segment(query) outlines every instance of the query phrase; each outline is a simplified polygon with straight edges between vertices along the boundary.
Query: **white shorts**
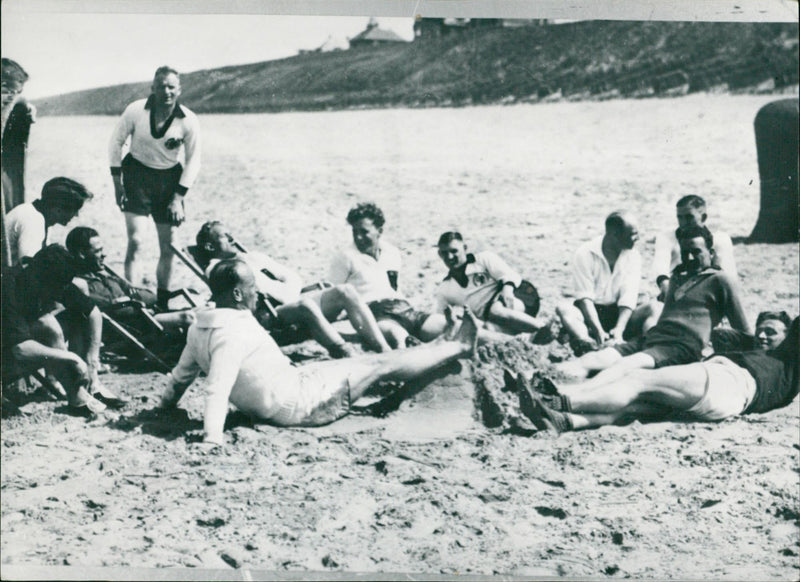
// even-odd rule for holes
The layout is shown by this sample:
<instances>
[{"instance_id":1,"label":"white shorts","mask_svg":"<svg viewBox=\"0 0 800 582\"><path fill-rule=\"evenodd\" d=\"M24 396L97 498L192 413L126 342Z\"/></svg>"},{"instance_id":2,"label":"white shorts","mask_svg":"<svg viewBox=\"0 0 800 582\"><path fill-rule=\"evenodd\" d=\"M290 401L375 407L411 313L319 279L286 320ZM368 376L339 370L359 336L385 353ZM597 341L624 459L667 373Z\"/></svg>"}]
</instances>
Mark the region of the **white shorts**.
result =
<instances>
[{"instance_id":1,"label":"white shorts","mask_svg":"<svg viewBox=\"0 0 800 582\"><path fill-rule=\"evenodd\" d=\"M290 395L282 399L278 412L269 418L268 422L281 426L323 426L347 415L350 409L350 387L349 378L340 370L312 365L297 367L297 383L288 391Z\"/></svg>"},{"instance_id":2,"label":"white shorts","mask_svg":"<svg viewBox=\"0 0 800 582\"><path fill-rule=\"evenodd\" d=\"M755 396L756 382L750 373L727 358L720 356L715 356L701 363L707 374L705 393L701 400L685 413L696 420L716 421L740 414L745 410Z\"/></svg>"}]
</instances>

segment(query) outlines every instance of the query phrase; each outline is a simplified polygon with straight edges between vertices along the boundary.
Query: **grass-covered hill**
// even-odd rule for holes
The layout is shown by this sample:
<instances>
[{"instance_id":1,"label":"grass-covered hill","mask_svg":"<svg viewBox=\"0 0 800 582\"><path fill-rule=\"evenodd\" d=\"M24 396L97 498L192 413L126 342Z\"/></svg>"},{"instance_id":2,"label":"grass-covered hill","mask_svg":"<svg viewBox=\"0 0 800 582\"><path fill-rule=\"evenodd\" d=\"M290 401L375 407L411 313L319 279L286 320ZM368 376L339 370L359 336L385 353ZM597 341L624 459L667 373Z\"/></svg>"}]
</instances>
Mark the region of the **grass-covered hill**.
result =
<instances>
[{"instance_id":1,"label":"grass-covered hill","mask_svg":"<svg viewBox=\"0 0 800 582\"><path fill-rule=\"evenodd\" d=\"M337 52L304 54L285 59L199 71L182 75L183 101L197 112L260 112L349 108L353 107L442 106L555 99L612 98L618 96L642 96L712 90L775 90L798 83L798 24L761 23L583 22L513 28L478 27L386 47L365 47ZM119 114L127 103L148 93L149 81L88 90L37 100L40 114Z\"/></svg>"}]
</instances>

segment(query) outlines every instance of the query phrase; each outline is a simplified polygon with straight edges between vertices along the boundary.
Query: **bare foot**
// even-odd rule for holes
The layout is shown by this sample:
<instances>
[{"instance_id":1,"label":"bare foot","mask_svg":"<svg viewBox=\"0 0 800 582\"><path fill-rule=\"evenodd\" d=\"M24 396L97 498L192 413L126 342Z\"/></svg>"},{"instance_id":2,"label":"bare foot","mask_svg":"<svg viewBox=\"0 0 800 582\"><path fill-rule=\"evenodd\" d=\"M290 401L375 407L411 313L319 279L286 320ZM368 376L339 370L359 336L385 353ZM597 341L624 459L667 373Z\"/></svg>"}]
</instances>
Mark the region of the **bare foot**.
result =
<instances>
[{"instance_id":1,"label":"bare foot","mask_svg":"<svg viewBox=\"0 0 800 582\"><path fill-rule=\"evenodd\" d=\"M454 341L458 329L459 319L452 305L447 305L444 312L446 321L446 325L440 337L447 341Z\"/></svg>"},{"instance_id":2,"label":"bare foot","mask_svg":"<svg viewBox=\"0 0 800 582\"><path fill-rule=\"evenodd\" d=\"M453 340L459 342L464 345L470 355L474 355L477 347L478 331L480 327L480 323L468 307L464 309L461 325Z\"/></svg>"}]
</instances>

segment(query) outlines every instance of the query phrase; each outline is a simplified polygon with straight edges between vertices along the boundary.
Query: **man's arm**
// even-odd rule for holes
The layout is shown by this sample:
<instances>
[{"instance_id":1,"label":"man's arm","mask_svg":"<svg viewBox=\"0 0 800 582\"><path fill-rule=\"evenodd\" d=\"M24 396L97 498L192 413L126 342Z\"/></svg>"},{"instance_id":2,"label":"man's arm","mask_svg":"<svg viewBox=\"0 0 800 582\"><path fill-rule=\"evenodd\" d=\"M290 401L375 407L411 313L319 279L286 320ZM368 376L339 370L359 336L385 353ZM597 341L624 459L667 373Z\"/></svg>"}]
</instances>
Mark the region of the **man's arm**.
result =
<instances>
[{"instance_id":1,"label":"man's arm","mask_svg":"<svg viewBox=\"0 0 800 582\"><path fill-rule=\"evenodd\" d=\"M238 344L225 338L212 345L211 356L207 380L204 419L204 441L219 444L224 444L223 430L228 410L229 397L239 372L246 352Z\"/></svg>"},{"instance_id":2,"label":"man's arm","mask_svg":"<svg viewBox=\"0 0 800 582\"><path fill-rule=\"evenodd\" d=\"M623 334L629 320L637 304L638 298L639 288L641 280L641 255L634 249L627 252L626 259L625 271L617 303L619 310L616 324L612 330L610 335L617 341L623 341Z\"/></svg>"},{"instance_id":3,"label":"man's arm","mask_svg":"<svg viewBox=\"0 0 800 582\"><path fill-rule=\"evenodd\" d=\"M350 275L350 262L345 253L340 251L335 254L332 259L331 262L328 275L328 280L335 285L347 283Z\"/></svg>"},{"instance_id":4,"label":"man's arm","mask_svg":"<svg viewBox=\"0 0 800 582\"><path fill-rule=\"evenodd\" d=\"M168 376L169 382L160 399L159 406L163 408L175 407L185 392L197 376L201 370L194 356L193 349L188 341L182 352L178 363Z\"/></svg>"},{"instance_id":5,"label":"man's arm","mask_svg":"<svg viewBox=\"0 0 800 582\"><path fill-rule=\"evenodd\" d=\"M113 182L117 205L120 206L124 199L124 190L122 180L121 169L122 153L124 145L133 131L134 123L133 111L130 104L122 114L116 125L109 142L108 151L109 164Z\"/></svg>"},{"instance_id":6,"label":"man's arm","mask_svg":"<svg viewBox=\"0 0 800 582\"><path fill-rule=\"evenodd\" d=\"M722 233L714 235L715 264L723 271L729 274L734 280L738 279L738 275L735 261L733 253L733 246L732 241L729 235Z\"/></svg>"},{"instance_id":7,"label":"man's arm","mask_svg":"<svg viewBox=\"0 0 800 582\"><path fill-rule=\"evenodd\" d=\"M652 273L659 291L659 300L664 301L669 284L671 258L672 246L673 242L667 233L658 233L655 240L655 249L652 267Z\"/></svg>"},{"instance_id":8,"label":"man's arm","mask_svg":"<svg viewBox=\"0 0 800 582\"><path fill-rule=\"evenodd\" d=\"M32 224L21 221L16 224L17 242L17 259L19 263L24 263L29 260L39 251L43 248L46 235L46 231L43 223L39 224Z\"/></svg>"},{"instance_id":9,"label":"man's arm","mask_svg":"<svg viewBox=\"0 0 800 582\"><path fill-rule=\"evenodd\" d=\"M724 313L733 328L747 334L752 334L752 332L743 309L738 285L732 275L722 271L719 274L726 299L724 306Z\"/></svg>"},{"instance_id":10,"label":"man's arm","mask_svg":"<svg viewBox=\"0 0 800 582\"><path fill-rule=\"evenodd\" d=\"M599 344L602 344L608 337L600 322L594 302L591 299L583 298L576 301L576 305L581 312L590 334Z\"/></svg>"},{"instance_id":11,"label":"man's arm","mask_svg":"<svg viewBox=\"0 0 800 582\"><path fill-rule=\"evenodd\" d=\"M572 266L574 289L576 299L575 304L581 312L590 334L599 343L605 342L607 336L600 323L595 304L594 276L592 272L592 254L582 247L575 254Z\"/></svg>"},{"instance_id":12,"label":"man's arm","mask_svg":"<svg viewBox=\"0 0 800 582\"><path fill-rule=\"evenodd\" d=\"M503 283L499 297L504 306L512 310L515 304L514 289L520 285L522 279L520 274L508 265L504 260L494 253L490 252L484 252L481 257L484 267L491 277L496 280Z\"/></svg>"}]
</instances>

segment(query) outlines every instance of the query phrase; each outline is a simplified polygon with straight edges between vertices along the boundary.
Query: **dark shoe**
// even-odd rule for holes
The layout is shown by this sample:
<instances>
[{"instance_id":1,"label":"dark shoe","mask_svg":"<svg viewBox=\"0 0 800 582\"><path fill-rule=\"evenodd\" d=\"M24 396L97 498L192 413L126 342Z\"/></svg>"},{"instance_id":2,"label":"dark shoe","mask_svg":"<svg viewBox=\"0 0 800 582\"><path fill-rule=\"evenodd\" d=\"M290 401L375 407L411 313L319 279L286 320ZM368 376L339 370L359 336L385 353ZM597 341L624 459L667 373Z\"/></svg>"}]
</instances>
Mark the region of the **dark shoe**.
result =
<instances>
[{"instance_id":1,"label":"dark shoe","mask_svg":"<svg viewBox=\"0 0 800 582\"><path fill-rule=\"evenodd\" d=\"M520 407L522 411L531 421L538 430L554 432L558 434L572 430L572 423L566 414L551 409L547 407L538 395L526 392L527 397L520 394Z\"/></svg>"},{"instance_id":2,"label":"dark shoe","mask_svg":"<svg viewBox=\"0 0 800 582\"><path fill-rule=\"evenodd\" d=\"M85 418L88 420L96 420L102 412L107 408L105 404L90 396L88 396L84 401L68 405L67 413L73 416Z\"/></svg>"},{"instance_id":3,"label":"dark shoe","mask_svg":"<svg viewBox=\"0 0 800 582\"><path fill-rule=\"evenodd\" d=\"M91 395L97 400L104 404L107 408L114 410L118 410L123 408L130 402L126 399L124 399L117 396L107 396L97 392Z\"/></svg>"},{"instance_id":4,"label":"dark shoe","mask_svg":"<svg viewBox=\"0 0 800 582\"><path fill-rule=\"evenodd\" d=\"M562 412L571 412L571 403L569 399L566 395L551 395L541 394L539 397L542 402L551 410Z\"/></svg>"},{"instance_id":5,"label":"dark shoe","mask_svg":"<svg viewBox=\"0 0 800 582\"><path fill-rule=\"evenodd\" d=\"M558 389L554 382L540 371L535 371L532 376L530 381L530 385L537 393L545 395L559 395Z\"/></svg>"},{"instance_id":6,"label":"dark shoe","mask_svg":"<svg viewBox=\"0 0 800 582\"><path fill-rule=\"evenodd\" d=\"M335 359L342 359L352 357L356 355L355 349L347 343L343 343L331 347L328 351L330 356Z\"/></svg>"}]
</instances>

